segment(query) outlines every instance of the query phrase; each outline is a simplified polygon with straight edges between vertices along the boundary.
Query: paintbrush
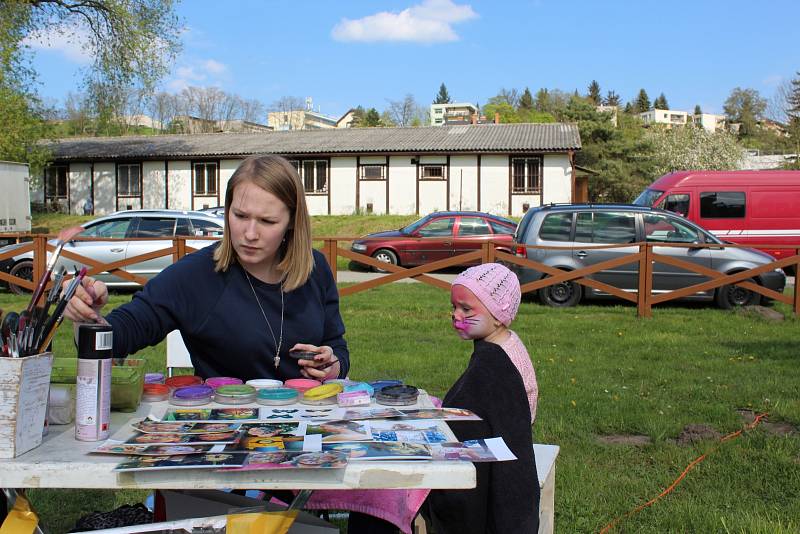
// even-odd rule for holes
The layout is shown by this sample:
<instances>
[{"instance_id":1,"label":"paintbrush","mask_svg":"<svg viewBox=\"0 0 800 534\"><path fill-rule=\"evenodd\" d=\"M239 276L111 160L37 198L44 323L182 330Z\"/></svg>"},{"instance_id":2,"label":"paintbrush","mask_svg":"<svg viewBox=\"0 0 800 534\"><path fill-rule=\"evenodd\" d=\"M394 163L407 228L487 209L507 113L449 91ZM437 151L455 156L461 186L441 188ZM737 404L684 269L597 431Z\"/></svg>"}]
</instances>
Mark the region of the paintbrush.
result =
<instances>
[{"instance_id":1,"label":"paintbrush","mask_svg":"<svg viewBox=\"0 0 800 534\"><path fill-rule=\"evenodd\" d=\"M64 245L84 230L83 226L77 226L65 229L60 232L57 237L57 241L53 252L48 260L46 268L31 298L31 300L26 310L31 313L38 303L50 278L56 263Z\"/></svg>"},{"instance_id":2,"label":"paintbrush","mask_svg":"<svg viewBox=\"0 0 800 534\"><path fill-rule=\"evenodd\" d=\"M37 353L40 353L45 350L63 319L65 309L70 300L74 295L77 289L87 272L87 268L83 267L63 292L55 308L53 313L48 320L40 335L45 337L41 343L36 343Z\"/></svg>"}]
</instances>

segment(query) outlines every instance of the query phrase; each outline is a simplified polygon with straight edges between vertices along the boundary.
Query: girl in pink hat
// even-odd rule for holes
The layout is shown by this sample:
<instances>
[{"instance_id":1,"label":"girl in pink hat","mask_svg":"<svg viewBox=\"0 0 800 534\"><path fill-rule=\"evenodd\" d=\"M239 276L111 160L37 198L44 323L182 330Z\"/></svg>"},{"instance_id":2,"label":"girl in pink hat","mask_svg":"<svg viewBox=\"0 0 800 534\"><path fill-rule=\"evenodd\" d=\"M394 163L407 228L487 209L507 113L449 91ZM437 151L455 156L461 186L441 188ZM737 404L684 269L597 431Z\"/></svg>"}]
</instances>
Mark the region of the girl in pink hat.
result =
<instances>
[{"instance_id":1,"label":"girl in pink hat","mask_svg":"<svg viewBox=\"0 0 800 534\"><path fill-rule=\"evenodd\" d=\"M449 422L459 441L502 437L518 460L475 464L477 480L476 488L469 490L433 490L427 500L427 512L437 534L458 533L538 533L539 486L532 444L531 426L535 417L538 391L535 375L528 352L520 339L509 327L518 310L521 297L519 282L515 274L504 266L496 263L489 263L467 269L456 278L451 287L452 319L454 329L462 339L474 341L473 353L467 368L445 396L443 406L469 409L481 417L481 421Z\"/></svg>"}]
</instances>

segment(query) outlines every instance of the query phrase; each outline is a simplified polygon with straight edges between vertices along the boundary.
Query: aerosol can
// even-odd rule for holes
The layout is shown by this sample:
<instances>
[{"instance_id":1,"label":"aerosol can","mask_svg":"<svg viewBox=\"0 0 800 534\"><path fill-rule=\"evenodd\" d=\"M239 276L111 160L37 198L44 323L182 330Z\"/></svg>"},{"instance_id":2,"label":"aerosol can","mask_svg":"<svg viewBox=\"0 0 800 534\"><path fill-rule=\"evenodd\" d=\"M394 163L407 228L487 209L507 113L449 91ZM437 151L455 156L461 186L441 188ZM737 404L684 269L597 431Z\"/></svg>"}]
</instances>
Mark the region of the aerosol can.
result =
<instances>
[{"instance_id":1,"label":"aerosol can","mask_svg":"<svg viewBox=\"0 0 800 534\"><path fill-rule=\"evenodd\" d=\"M76 386L76 439L83 441L96 441L108 439L110 431L110 408L112 365L113 332L110 325L96 324L81 324L78 330L78 352Z\"/></svg>"}]
</instances>

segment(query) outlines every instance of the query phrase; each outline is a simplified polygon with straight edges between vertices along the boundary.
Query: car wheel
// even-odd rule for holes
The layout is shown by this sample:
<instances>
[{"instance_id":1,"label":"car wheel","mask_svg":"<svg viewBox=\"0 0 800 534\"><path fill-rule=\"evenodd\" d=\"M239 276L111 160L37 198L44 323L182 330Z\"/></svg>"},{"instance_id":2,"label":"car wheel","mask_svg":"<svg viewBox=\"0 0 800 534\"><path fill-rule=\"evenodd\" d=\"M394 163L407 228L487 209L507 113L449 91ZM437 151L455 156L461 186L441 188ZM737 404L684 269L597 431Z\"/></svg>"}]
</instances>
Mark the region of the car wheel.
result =
<instances>
[{"instance_id":1,"label":"car wheel","mask_svg":"<svg viewBox=\"0 0 800 534\"><path fill-rule=\"evenodd\" d=\"M12 276L32 281L33 277L33 261L21 261L13 266L9 273ZM30 291L24 287L9 283L9 290L16 295L30 294Z\"/></svg>"},{"instance_id":2,"label":"car wheel","mask_svg":"<svg viewBox=\"0 0 800 534\"><path fill-rule=\"evenodd\" d=\"M581 285L573 281L566 281L554 285L548 286L538 290L539 299L542 304L553 307L571 307L577 305L580 301L582 297L582 289Z\"/></svg>"},{"instance_id":3,"label":"car wheel","mask_svg":"<svg viewBox=\"0 0 800 534\"><path fill-rule=\"evenodd\" d=\"M397 255L392 251L388 249L378 249L372 256L379 261L397 266L398 262ZM389 271L374 267L373 269L378 272L387 272Z\"/></svg>"},{"instance_id":4,"label":"car wheel","mask_svg":"<svg viewBox=\"0 0 800 534\"><path fill-rule=\"evenodd\" d=\"M723 309L731 309L737 307L752 305L758 305L761 299L761 295L737 285L736 284L722 286L717 289L715 297L717 306ZM746 280L750 282L756 283L753 278Z\"/></svg>"}]
</instances>

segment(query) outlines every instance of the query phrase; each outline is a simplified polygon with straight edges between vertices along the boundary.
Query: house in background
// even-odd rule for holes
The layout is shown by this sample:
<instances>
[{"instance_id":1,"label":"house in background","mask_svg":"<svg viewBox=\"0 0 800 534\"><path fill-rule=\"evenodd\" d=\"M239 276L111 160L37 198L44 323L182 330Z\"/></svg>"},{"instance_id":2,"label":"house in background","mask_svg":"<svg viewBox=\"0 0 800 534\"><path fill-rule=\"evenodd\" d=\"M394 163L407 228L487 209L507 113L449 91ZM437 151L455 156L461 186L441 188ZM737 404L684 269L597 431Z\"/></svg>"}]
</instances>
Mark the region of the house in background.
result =
<instances>
[{"instance_id":1,"label":"house in background","mask_svg":"<svg viewBox=\"0 0 800 534\"><path fill-rule=\"evenodd\" d=\"M692 115L692 121L694 125L701 127L710 132L723 131L726 129L726 121L725 116L714 114L702 113Z\"/></svg>"},{"instance_id":2,"label":"house in background","mask_svg":"<svg viewBox=\"0 0 800 534\"><path fill-rule=\"evenodd\" d=\"M576 124L487 124L415 128L348 128L288 131L265 134L239 133L62 139L48 144L54 160L44 172L43 186L32 192L32 201L60 205L62 210L80 214L89 200L96 214L138 208L199 209L223 204L228 180L244 158L256 154L279 154L289 159L297 168L304 186L311 215L345 215L361 212L384 214L423 214L446 209L480 210L502 215L521 216L529 207L580 200L579 192L586 189L577 182L573 154L582 147Z\"/></svg>"},{"instance_id":3,"label":"house in background","mask_svg":"<svg viewBox=\"0 0 800 534\"><path fill-rule=\"evenodd\" d=\"M430 114L431 126L440 126L453 123L468 124L471 122L471 118L479 114L478 107L470 103L448 103L446 104L432 104L430 107Z\"/></svg>"},{"instance_id":4,"label":"house in background","mask_svg":"<svg viewBox=\"0 0 800 534\"><path fill-rule=\"evenodd\" d=\"M688 112L676 110L653 109L638 114L646 126L654 124L665 124L669 127L686 125L688 121Z\"/></svg>"}]
</instances>

